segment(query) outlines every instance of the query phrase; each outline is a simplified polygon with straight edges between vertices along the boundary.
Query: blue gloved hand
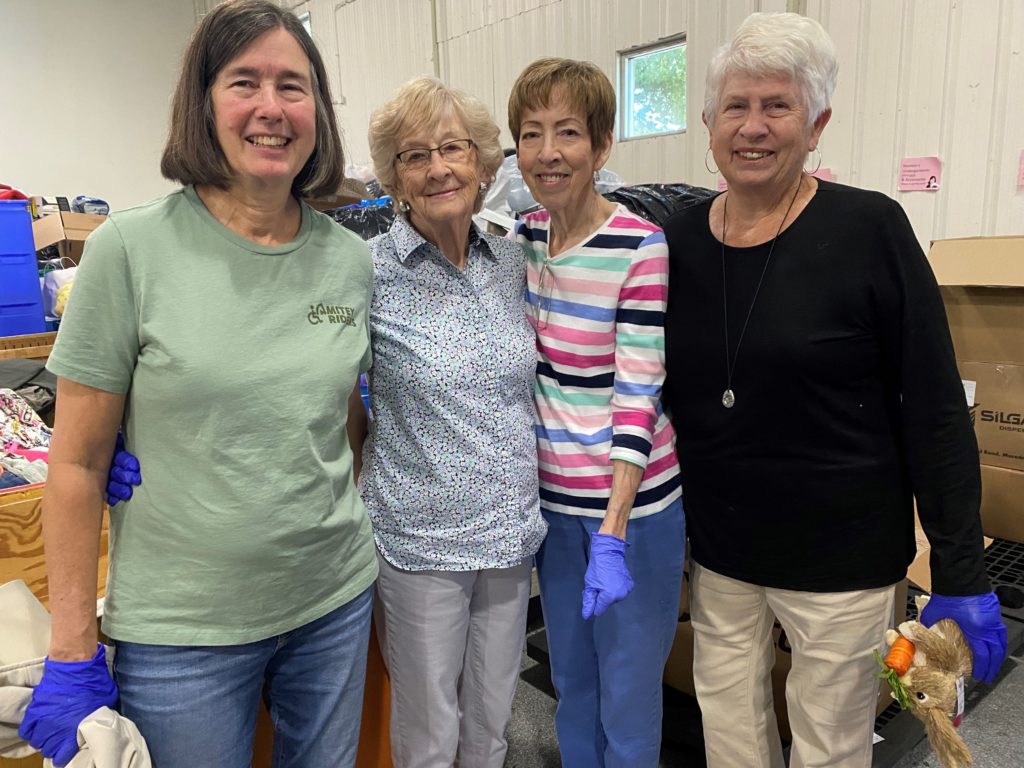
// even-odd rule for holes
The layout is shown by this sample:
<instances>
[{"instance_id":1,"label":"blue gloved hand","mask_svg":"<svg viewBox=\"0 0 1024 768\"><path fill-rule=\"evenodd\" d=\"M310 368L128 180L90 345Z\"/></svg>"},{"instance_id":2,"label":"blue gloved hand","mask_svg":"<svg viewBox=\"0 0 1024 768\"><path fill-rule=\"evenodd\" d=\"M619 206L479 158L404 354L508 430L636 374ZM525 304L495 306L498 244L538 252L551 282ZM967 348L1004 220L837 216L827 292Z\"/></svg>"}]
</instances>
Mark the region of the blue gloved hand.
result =
<instances>
[{"instance_id":1,"label":"blue gloved hand","mask_svg":"<svg viewBox=\"0 0 1024 768\"><path fill-rule=\"evenodd\" d=\"M1000 603L993 592L980 595L968 596L946 596L933 593L921 614L920 622L928 628L943 618L950 618L958 624L971 649L973 657L973 677L988 683L993 682L1007 653L1007 630L1000 611Z\"/></svg>"},{"instance_id":2,"label":"blue gloved hand","mask_svg":"<svg viewBox=\"0 0 1024 768\"><path fill-rule=\"evenodd\" d=\"M19 736L59 766L66 766L78 752L77 729L82 720L101 707L114 707L118 700L118 690L107 669L105 648L99 644L97 652L91 660L78 662L60 662L46 658L42 680L36 687L18 732Z\"/></svg>"},{"instance_id":3,"label":"blue gloved hand","mask_svg":"<svg viewBox=\"0 0 1024 768\"><path fill-rule=\"evenodd\" d=\"M610 534L592 533L589 562L584 579L585 586L582 595L582 618L587 620L594 616L600 616L613 604L625 598L635 585L625 563L625 552L629 545L626 541Z\"/></svg>"},{"instance_id":4,"label":"blue gloved hand","mask_svg":"<svg viewBox=\"0 0 1024 768\"><path fill-rule=\"evenodd\" d=\"M106 489L106 498L108 506L113 506L121 501L125 501L131 498L133 494L133 487L141 484L140 464L135 456L125 450L123 433L118 432L115 451L108 474L108 479Z\"/></svg>"}]
</instances>

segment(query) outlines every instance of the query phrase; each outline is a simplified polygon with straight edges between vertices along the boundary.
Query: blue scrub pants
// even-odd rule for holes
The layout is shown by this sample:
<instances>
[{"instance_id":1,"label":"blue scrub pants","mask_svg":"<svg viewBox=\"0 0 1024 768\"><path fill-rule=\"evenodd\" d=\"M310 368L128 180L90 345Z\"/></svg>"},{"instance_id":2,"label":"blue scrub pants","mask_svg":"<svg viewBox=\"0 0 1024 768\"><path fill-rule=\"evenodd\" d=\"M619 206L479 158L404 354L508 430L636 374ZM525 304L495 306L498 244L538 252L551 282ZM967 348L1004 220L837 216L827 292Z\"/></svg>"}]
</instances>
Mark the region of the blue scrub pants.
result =
<instances>
[{"instance_id":1,"label":"blue scrub pants","mask_svg":"<svg viewBox=\"0 0 1024 768\"><path fill-rule=\"evenodd\" d=\"M678 501L664 511L628 522L626 563L635 585L628 598L610 607L603 615L584 622L581 613L584 578L589 558L590 534L600 527L601 519L543 511L549 530L537 556L538 577L549 648L553 683L557 694L556 727L562 763L573 768L658 768L661 739L663 669L673 642L678 616L685 547L685 526L682 502Z\"/></svg>"}]
</instances>

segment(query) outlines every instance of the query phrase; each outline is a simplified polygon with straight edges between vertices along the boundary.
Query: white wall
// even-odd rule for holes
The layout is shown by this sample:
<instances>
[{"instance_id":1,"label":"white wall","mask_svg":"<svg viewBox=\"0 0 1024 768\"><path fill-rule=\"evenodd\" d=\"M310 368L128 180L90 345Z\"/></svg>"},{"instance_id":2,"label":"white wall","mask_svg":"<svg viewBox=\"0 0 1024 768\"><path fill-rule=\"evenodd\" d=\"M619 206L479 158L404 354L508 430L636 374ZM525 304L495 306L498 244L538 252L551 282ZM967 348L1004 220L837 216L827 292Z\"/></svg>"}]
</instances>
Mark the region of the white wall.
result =
<instances>
[{"instance_id":1,"label":"white wall","mask_svg":"<svg viewBox=\"0 0 1024 768\"><path fill-rule=\"evenodd\" d=\"M174 187L159 176L159 158L167 133L170 100L183 50L196 19L193 0L91 0L87 3L60 0L0 0L0 49L4 54L3 88L0 92L0 181L20 188L30 194L75 196L81 194L104 198L117 210L159 196Z\"/></svg>"},{"instance_id":2,"label":"white wall","mask_svg":"<svg viewBox=\"0 0 1024 768\"><path fill-rule=\"evenodd\" d=\"M313 32L326 58L339 70L332 82L346 101L337 108L352 161L368 162L365 129L370 111L410 76L436 71L444 81L475 94L491 107L507 145L506 97L516 76L527 63L546 54L594 60L615 82L617 51L686 32L689 80L686 134L617 143L608 166L633 183L679 181L714 187L717 180L703 166L708 137L700 119L705 68L712 53L750 11L796 9L824 23L839 50L840 78L833 105L835 114L822 139L823 165L835 170L837 181L880 190L903 203L923 244L933 238L1024 232L1024 192L1016 187L1017 164L1024 145L1024 99L1024 2L1017 0L640 0L282 0L283 5L310 12ZM944 162L943 188L937 193L898 193L896 185L899 158L937 154Z\"/></svg>"}]
</instances>

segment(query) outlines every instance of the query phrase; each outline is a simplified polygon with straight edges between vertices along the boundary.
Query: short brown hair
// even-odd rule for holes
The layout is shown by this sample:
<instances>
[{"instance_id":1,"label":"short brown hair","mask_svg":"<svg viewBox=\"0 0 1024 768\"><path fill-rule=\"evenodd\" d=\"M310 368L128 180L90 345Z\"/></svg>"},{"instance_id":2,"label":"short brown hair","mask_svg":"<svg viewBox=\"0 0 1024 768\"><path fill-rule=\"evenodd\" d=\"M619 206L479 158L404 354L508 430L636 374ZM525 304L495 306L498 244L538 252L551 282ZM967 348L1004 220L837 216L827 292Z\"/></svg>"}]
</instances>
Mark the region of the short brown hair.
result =
<instances>
[{"instance_id":1,"label":"short brown hair","mask_svg":"<svg viewBox=\"0 0 1024 768\"><path fill-rule=\"evenodd\" d=\"M194 33L184 55L181 73L173 99L169 136L162 156L160 168L163 177L188 185L208 185L220 188L228 187L234 176L217 139L210 89L220 71L254 41L267 32L283 27L296 40L310 61L312 87L315 104L315 146L310 157L293 181L292 191L295 196L333 194L344 179L344 156L331 99L326 69L314 42L294 14L267 0L234 0L220 4L202 19Z\"/></svg>"},{"instance_id":2,"label":"short brown hair","mask_svg":"<svg viewBox=\"0 0 1024 768\"><path fill-rule=\"evenodd\" d=\"M490 184L503 161L504 155L499 140L500 131L486 107L481 101L462 91L450 88L436 78L423 76L414 78L403 85L391 99L372 113L368 133L368 140L375 174L383 190L393 197L397 186L396 154L401 140L411 129L435 125L450 113L457 116L464 124L476 148L477 155L484 172L483 182ZM475 213L481 209L483 194L477 198Z\"/></svg>"},{"instance_id":3,"label":"short brown hair","mask_svg":"<svg viewBox=\"0 0 1024 768\"><path fill-rule=\"evenodd\" d=\"M511 91L508 106L509 129L518 148L520 129L525 111L549 107L552 94L558 86L565 86L562 92L570 107L575 111L586 116L587 126L594 149L604 149L610 133L614 130L616 111L616 97L613 87L604 72L591 62L551 57L536 60L526 67L518 77Z\"/></svg>"}]
</instances>

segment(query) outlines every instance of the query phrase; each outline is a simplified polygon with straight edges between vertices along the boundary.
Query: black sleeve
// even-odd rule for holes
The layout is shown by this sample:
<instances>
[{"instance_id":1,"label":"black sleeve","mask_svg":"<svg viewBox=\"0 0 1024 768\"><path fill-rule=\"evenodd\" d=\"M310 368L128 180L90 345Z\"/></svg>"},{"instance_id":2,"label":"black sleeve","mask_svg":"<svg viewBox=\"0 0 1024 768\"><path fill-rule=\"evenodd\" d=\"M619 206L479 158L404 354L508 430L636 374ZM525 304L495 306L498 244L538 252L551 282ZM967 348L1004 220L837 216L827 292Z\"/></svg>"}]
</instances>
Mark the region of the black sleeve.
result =
<instances>
[{"instance_id":1,"label":"black sleeve","mask_svg":"<svg viewBox=\"0 0 1024 768\"><path fill-rule=\"evenodd\" d=\"M891 316L883 319L885 332L892 334L899 328L899 338L890 338L888 346L898 353L893 360L901 397L900 417L906 461L921 523L931 545L930 561L933 591L946 595L976 595L992 590L985 569L980 513L981 482L977 443L958 370L941 295L934 274L900 205L886 198L888 209L883 215L880 248L885 251L889 274L895 281L890 299Z\"/></svg>"}]
</instances>

